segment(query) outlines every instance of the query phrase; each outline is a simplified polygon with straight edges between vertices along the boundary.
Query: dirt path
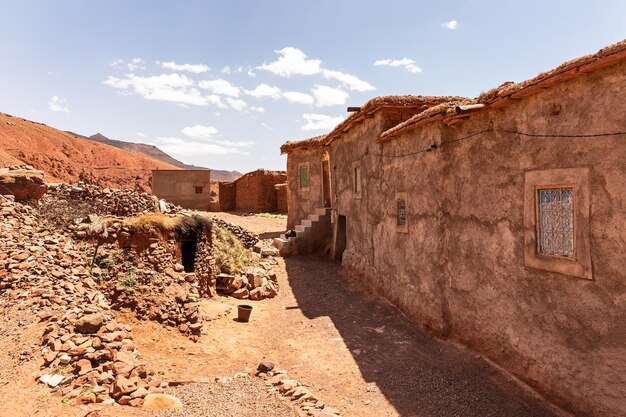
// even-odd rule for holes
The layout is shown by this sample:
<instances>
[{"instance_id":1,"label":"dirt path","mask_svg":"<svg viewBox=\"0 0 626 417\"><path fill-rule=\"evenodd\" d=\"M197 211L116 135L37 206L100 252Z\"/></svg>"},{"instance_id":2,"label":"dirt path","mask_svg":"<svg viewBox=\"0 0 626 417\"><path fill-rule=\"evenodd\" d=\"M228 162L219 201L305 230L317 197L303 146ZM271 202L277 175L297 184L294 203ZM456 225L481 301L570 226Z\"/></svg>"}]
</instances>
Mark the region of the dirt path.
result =
<instances>
[{"instance_id":1,"label":"dirt path","mask_svg":"<svg viewBox=\"0 0 626 417\"><path fill-rule=\"evenodd\" d=\"M206 216L211 217L215 216L222 220L236 224L258 235L263 239L267 239L278 236L281 233L286 231L287 220L286 217L279 218L269 217L264 217L253 215L244 215L243 213L225 212L201 212Z\"/></svg>"},{"instance_id":2,"label":"dirt path","mask_svg":"<svg viewBox=\"0 0 626 417\"><path fill-rule=\"evenodd\" d=\"M324 258L288 258L280 261L279 282L282 290L277 298L254 303L251 323L243 324L235 321L237 300L222 297L203 303L203 313L215 319L205 327L208 333L196 344L155 324L134 326L136 341L144 357L158 369L164 369L170 378L186 381L213 381L215 377L232 376L239 372L253 370L261 360L269 360L309 387L324 402L340 409L345 416L418 416L422 417L449 416L502 416L513 417L556 416L550 409L475 354L437 340L419 330L391 305L362 291L339 272L339 265Z\"/></svg>"}]
</instances>

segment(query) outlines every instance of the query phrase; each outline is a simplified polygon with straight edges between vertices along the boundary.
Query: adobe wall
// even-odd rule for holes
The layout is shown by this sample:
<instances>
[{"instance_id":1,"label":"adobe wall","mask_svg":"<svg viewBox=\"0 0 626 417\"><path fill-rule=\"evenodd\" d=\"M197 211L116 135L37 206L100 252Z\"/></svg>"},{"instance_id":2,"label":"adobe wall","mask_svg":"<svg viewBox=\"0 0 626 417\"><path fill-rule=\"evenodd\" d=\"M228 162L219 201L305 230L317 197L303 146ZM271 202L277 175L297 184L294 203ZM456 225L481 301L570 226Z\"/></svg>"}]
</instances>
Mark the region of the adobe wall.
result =
<instances>
[{"instance_id":1,"label":"adobe wall","mask_svg":"<svg viewBox=\"0 0 626 417\"><path fill-rule=\"evenodd\" d=\"M287 165L287 200L288 210L287 229L292 230L312 213L317 209L323 207L322 172L322 168L323 148L316 149L297 149L292 151L288 154ZM309 187L305 189L300 189L300 177L299 172L300 166L308 163L309 169Z\"/></svg>"},{"instance_id":2,"label":"adobe wall","mask_svg":"<svg viewBox=\"0 0 626 417\"><path fill-rule=\"evenodd\" d=\"M234 182L219 182L219 199L220 211L234 211L236 207L236 197L235 186Z\"/></svg>"},{"instance_id":3,"label":"adobe wall","mask_svg":"<svg viewBox=\"0 0 626 417\"><path fill-rule=\"evenodd\" d=\"M622 415L626 407L624 392L626 369L626 250L626 152L625 135L583 138L533 137L503 131L513 131L546 135L585 134L626 131L626 63L621 64L560 84L502 108L471 116L467 121L448 126L436 122L404 133L402 137L381 145L373 143L385 119L379 114L331 145L331 165L338 167L333 176L337 214L347 215L347 245L342 264L399 307L423 327L443 337L449 337L479 351L532 386L551 401L578 415L595 416ZM594 279L589 280L531 268L524 263L524 233L535 233L524 226L524 192L525 172L556 168L585 168L589 170L590 210L589 236ZM406 194L408 226L406 234L396 226L396 200L400 192ZM359 200L352 193L352 166L355 161L362 163L363 195ZM432 143L442 144L436 149L426 152Z\"/></svg>"},{"instance_id":4,"label":"adobe wall","mask_svg":"<svg viewBox=\"0 0 626 417\"><path fill-rule=\"evenodd\" d=\"M210 170L152 170L152 193L158 197L185 208L203 210L207 210L210 202ZM202 193L196 193L195 186L202 186Z\"/></svg>"},{"instance_id":5,"label":"adobe wall","mask_svg":"<svg viewBox=\"0 0 626 417\"><path fill-rule=\"evenodd\" d=\"M236 207L236 211L253 212L277 212L277 200L274 185L286 182L286 173L281 171L274 171L258 170L248 173L235 181Z\"/></svg>"},{"instance_id":6,"label":"adobe wall","mask_svg":"<svg viewBox=\"0 0 626 417\"><path fill-rule=\"evenodd\" d=\"M287 189L287 183L283 183L281 184L276 184L274 187L276 195L277 205L276 211L279 213L288 213Z\"/></svg>"}]
</instances>

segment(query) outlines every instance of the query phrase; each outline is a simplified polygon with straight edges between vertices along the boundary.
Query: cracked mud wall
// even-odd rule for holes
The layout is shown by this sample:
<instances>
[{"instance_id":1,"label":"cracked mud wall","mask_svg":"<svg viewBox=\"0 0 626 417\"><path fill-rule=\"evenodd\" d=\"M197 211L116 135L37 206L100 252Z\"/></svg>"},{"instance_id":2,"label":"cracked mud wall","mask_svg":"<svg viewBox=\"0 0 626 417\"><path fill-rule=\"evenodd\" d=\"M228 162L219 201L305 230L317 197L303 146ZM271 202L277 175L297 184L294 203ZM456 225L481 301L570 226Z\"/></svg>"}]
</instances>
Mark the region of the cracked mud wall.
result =
<instances>
[{"instance_id":1,"label":"cracked mud wall","mask_svg":"<svg viewBox=\"0 0 626 417\"><path fill-rule=\"evenodd\" d=\"M479 351L532 386L551 401L579 415L599 416L619 415L626 407L623 391L626 381L626 298L626 142L625 135L587 138L535 137L511 133L512 131L545 135L579 135L626 131L626 64L621 64L562 83L500 109L492 109L450 126L435 122L406 132L400 137L381 145L374 142L389 120L389 113L378 112L332 144L330 154L335 213L347 216L347 245L342 265L398 306L423 327L441 336L451 338ZM524 266L524 172L557 168L588 168L590 177L590 240L593 281ZM397 193L407 193L408 234L398 230L396 215ZM360 199L353 194L353 164L361 164L363 194ZM433 143L439 147L427 152ZM465 140L460 139L484 131Z\"/></svg>"}]
</instances>

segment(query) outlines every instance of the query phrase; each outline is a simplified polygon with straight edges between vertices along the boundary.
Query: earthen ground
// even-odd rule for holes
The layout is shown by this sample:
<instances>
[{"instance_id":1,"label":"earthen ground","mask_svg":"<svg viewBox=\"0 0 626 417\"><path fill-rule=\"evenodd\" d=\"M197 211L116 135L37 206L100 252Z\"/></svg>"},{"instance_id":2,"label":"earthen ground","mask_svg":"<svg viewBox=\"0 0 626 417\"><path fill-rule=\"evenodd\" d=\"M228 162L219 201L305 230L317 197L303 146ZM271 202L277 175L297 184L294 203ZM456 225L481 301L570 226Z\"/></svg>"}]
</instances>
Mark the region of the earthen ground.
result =
<instances>
[{"instance_id":1,"label":"earthen ground","mask_svg":"<svg viewBox=\"0 0 626 417\"><path fill-rule=\"evenodd\" d=\"M262 379L244 377L239 382L236 374L253 372L260 361L269 360L308 387L324 402L341 410L343 416L417 416L421 417L484 416L526 417L557 416L558 412L506 375L472 352L438 340L421 331L394 307L360 287L355 280L341 273L339 264L323 257L293 257L279 260L278 277L281 290L276 298L253 303L251 321L246 324L235 321L238 300L222 297L202 302L202 313L210 319L199 342L195 343L176 332L149 321L137 321L130 313L120 315L119 319L132 325L136 344L150 368L164 371L168 380L182 384L172 389L187 405L182 412L169 412L167 416L213 415L222 407L231 415L276 416L278 410L284 410L283 415L294 415L287 401L266 393ZM0 344L12 354L2 356L4 370L0 384L0 416L138 416L155 415L145 410L119 407L88 406L72 407L63 403L35 382L37 368L35 360L18 366L17 352L37 339L40 324L27 324L19 337L12 330L2 334ZM257 231L284 220L243 216L238 224ZM214 380L230 376L235 381L223 386ZM238 409L243 414L231 414Z\"/></svg>"}]
</instances>

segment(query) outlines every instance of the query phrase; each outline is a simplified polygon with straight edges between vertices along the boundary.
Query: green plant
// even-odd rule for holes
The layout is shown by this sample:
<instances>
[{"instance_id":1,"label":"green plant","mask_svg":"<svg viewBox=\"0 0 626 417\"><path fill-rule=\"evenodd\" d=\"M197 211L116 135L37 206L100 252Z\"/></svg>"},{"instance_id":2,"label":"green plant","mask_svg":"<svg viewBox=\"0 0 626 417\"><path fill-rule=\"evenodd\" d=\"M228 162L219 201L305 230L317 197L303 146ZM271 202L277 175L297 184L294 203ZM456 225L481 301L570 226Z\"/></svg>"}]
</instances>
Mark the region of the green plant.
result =
<instances>
[{"instance_id":1,"label":"green plant","mask_svg":"<svg viewBox=\"0 0 626 417\"><path fill-rule=\"evenodd\" d=\"M136 285L136 281L134 277L131 276L121 281L121 284L126 287L133 287Z\"/></svg>"},{"instance_id":2,"label":"green plant","mask_svg":"<svg viewBox=\"0 0 626 417\"><path fill-rule=\"evenodd\" d=\"M269 218L283 219L287 219L287 214L281 213L271 213L266 212L262 213L256 213L255 215L256 217Z\"/></svg>"}]
</instances>

